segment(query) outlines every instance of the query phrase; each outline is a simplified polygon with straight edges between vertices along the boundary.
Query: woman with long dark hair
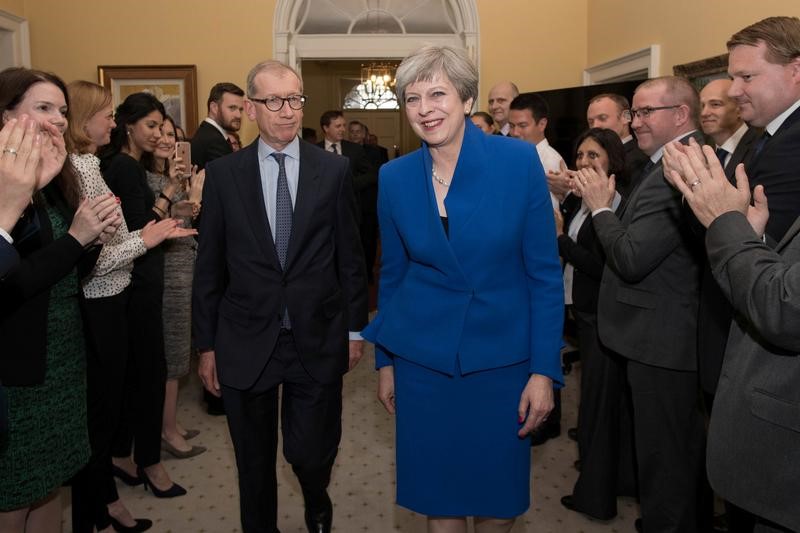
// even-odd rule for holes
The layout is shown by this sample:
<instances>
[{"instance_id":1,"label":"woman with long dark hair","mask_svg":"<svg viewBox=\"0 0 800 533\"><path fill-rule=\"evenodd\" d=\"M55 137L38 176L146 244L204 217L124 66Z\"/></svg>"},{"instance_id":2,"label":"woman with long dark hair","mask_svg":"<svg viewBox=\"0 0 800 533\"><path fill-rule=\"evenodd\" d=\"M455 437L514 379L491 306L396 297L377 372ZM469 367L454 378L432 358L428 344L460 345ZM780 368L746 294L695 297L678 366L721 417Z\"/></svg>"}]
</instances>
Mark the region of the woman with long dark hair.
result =
<instances>
[{"instance_id":1,"label":"woman with long dark hair","mask_svg":"<svg viewBox=\"0 0 800 533\"><path fill-rule=\"evenodd\" d=\"M8 402L8 432L0 436L0 531L14 533L26 531L59 532L62 511L57 489L77 472L89 458L89 446L86 428L85 362L81 320L78 306L79 274L89 271L97 257L98 246L112 237L120 220L114 195L107 194L81 200L75 174L66 160L63 133L67 126L68 96L62 80L51 74L23 68L12 68L0 72L0 112L5 125L0 136L0 166L6 167L25 159L37 168L37 187L31 205L10 233L22 263L0 281L0 338L4 344L0 361L0 377Z\"/></svg>"},{"instance_id":2,"label":"woman with long dark hair","mask_svg":"<svg viewBox=\"0 0 800 533\"><path fill-rule=\"evenodd\" d=\"M581 363L580 397L577 432L580 462L580 473L571 495L564 496L561 501L565 507L602 520L612 519L617 513L616 501L619 487L623 487L626 491L635 490L630 442L633 437L630 426L625 424L626 403L624 363L618 355L606 349L600 344L597 327L597 305L601 280L605 263L605 256L595 234L590 210L582 200L564 219L559 212L555 212L559 251L564 261L565 298L577 323ZM579 179L583 173L603 173L623 182L627 182L624 148L618 134L609 129L593 128L581 134L575 142L575 172L570 172L572 179ZM617 192L611 209L619 207L622 198ZM627 430L628 442L623 441Z\"/></svg>"},{"instance_id":3,"label":"woman with long dark hair","mask_svg":"<svg viewBox=\"0 0 800 533\"><path fill-rule=\"evenodd\" d=\"M185 488L172 482L160 459L162 415L166 376L166 366L164 350L162 306L164 283L164 253L159 245L134 261L128 306L129 338L129 355L123 417L112 447L113 470L115 475L131 486L144 483L158 497L172 497L186 494ZM146 169L151 164L153 153L160 138L165 112L163 105L149 93L135 93L128 96L116 110L116 125L112 131L110 144L101 149L102 171L109 188L121 198L124 217L129 230L139 230L150 222L169 218L170 198L177 190L178 183L169 183L158 196L154 195L147 183ZM135 440L133 459L130 453Z\"/></svg>"}]
</instances>

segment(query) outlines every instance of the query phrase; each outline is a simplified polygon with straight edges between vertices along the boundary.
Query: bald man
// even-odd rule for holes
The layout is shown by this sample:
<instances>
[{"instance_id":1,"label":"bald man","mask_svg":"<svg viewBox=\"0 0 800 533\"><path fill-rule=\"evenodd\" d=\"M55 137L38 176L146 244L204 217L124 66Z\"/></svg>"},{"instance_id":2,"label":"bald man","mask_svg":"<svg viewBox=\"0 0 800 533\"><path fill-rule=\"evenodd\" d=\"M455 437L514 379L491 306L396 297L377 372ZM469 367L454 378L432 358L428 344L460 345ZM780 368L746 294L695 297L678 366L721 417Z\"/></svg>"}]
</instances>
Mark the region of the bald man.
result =
<instances>
[{"instance_id":1,"label":"bald man","mask_svg":"<svg viewBox=\"0 0 800 533\"><path fill-rule=\"evenodd\" d=\"M496 84L490 89L488 99L488 107L489 113L495 121L498 133L508 137L510 130L510 126L508 123L508 115L511 102L515 97L519 95L519 91L516 85L509 81L504 81Z\"/></svg>"},{"instance_id":2,"label":"bald man","mask_svg":"<svg viewBox=\"0 0 800 533\"><path fill-rule=\"evenodd\" d=\"M733 177L733 173L737 164L742 162L752 142L757 136L757 132L750 129L741 117L738 104L727 94L732 82L728 79L717 79L709 82L700 92L701 104L701 126L704 133L709 139L713 140L717 154L729 179Z\"/></svg>"}]
</instances>

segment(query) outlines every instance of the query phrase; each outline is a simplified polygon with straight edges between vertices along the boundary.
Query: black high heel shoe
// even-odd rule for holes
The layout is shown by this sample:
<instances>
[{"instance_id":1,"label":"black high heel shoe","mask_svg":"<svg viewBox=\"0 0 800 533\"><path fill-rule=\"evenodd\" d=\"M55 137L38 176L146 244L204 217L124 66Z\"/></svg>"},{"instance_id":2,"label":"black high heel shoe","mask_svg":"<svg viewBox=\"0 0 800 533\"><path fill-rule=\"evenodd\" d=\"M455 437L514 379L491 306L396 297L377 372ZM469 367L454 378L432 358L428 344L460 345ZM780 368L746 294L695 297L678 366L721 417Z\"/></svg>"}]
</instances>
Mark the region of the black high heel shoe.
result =
<instances>
[{"instance_id":1,"label":"black high heel shoe","mask_svg":"<svg viewBox=\"0 0 800 533\"><path fill-rule=\"evenodd\" d=\"M123 469L117 466L112 464L112 472L113 476L119 479L124 483L129 486L137 486L143 483L143 479L139 476L133 476L128 473ZM138 467L137 470L138 473Z\"/></svg>"},{"instance_id":2,"label":"black high heel shoe","mask_svg":"<svg viewBox=\"0 0 800 533\"><path fill-rule=\"evenodd\" d=\"M126 526L122 524L114 518L110 517L112 528L117 532L137 533L142 532L149 530L152 526L152 521L148 519L135 519L135 526Z\"/></svg>"},{"instance_id":3,"label":"black high heel shoe","mask_svg":"<svg viewBox=\"0 0 800 533\"><path fill-rule=\"evenodd\" d=\"M179 485L173 482L172 486L165 490L158 489L149 478L143 468L137 467L138 476L142 479L146 492L148 488L152 491L153 495L159 498L169 498L181 496L187 494L186 489Z\"/></svg>"}]
</instances>

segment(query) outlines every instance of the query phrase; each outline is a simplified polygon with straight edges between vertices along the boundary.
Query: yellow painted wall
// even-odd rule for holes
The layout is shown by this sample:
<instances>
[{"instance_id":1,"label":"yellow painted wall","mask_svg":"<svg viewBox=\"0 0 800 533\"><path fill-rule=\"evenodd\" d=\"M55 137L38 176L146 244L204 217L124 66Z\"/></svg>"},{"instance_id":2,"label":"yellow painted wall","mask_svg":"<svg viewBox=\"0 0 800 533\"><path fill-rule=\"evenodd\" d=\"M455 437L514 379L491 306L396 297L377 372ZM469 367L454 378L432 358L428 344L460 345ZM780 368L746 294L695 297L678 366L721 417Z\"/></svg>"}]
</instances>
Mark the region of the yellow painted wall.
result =
<instances>
[{"instance_id":1,"label":"yellow painted wall","mask_svg":"<svg viewBox=\"0 0 800 533\"><path fill-rule=\"evenodd\" d=\"M272 25L275 0L232 0L225 2L210 0L139 0L127 2L115 0L24 0L26 17L30 24L32 65L36 68L53 71L66 80L85 79L97 82L97 65L139 65L196 64L198 74L198 96L199 118L206 115L205 103L211 86L218 81L231 81L244 88L247 70L257 62L272 56ZM243 141L255 138L256 129L248 120L243 120Z\"/></svg>"},{"instance_id":2,"label":"yellow painted wall","mask_svg":"<svg viewBox=\"0 0 800 533\"><path fill-rule=\"evenodd\" d=\"M480 48L481 95L485 101L490 87L499 81L508 80L516 82L521 91L543 90L580 85L586 62L587 44L588 5L596 0L476 0L480 21ZM486 109L486 102L482 101L481 108Z\"/></svg>"},{"instance_id":3,"label":"yellow painted wall","mask_svg":"<svg viewBox=\"0 0 800 533\"><path fill-rule=\"evenodd\" d=\"M25 12L24 8L25 0L0 0L0 10L7 12L20 17L25 17Z\"/></svg>"},{"instance_id":4,"label":"yellow painted wall","mask_svg":"<svg viewBox=\"0 0 800 533\"><path fill-rule=\"evenodd\" d=\"M662 53L660 75L672 74L672 66L726 53L725 43L732 34L742 28L765 17L779 15L800 16L800 0L674 0L590 0L588 7L588 66L595 65L654 44L660 44Z\"/></svg>"}]
</instances>

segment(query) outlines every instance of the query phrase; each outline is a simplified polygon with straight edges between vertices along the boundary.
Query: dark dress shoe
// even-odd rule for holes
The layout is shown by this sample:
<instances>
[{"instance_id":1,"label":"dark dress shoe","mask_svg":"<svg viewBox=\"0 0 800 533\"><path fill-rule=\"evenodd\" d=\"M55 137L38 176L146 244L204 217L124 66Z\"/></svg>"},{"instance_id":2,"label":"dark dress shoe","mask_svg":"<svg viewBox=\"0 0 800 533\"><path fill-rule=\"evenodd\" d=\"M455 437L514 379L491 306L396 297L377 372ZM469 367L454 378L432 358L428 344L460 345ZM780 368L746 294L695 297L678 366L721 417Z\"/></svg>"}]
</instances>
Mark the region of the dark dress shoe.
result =
<instances>
[{"instance_id":1,"label":"dark dress shoe","mask_svg":"<svg viewBox=\"0 0 800 533\"><path fill-rule=\"evenodd\" d=\"M560 437L561 429L560 423L554 425L541 428L534 431L531 436L531 446L538 446L544 444L548 439Z\"/></svg>"},{"instance_id":2,"label":"dark dress shoe","mask_svg":"<svg viewBox=\"0 0 800 533\"><path fill-rule=\"evenodd\" d=\"M581 460L575 460L573 464L573 465L576 470L580 472L582 467Z\"/></svg>"},{"instance_id":3,"label":"dark dress shoe","mask_svg":"<svg viewBox=\"0 0 800 533\"><path fill-rule=\"evenodd\" d=\"M322 502L321 500L319 507L311 507L307 505L305 513L305 520L309 533L330 533L332 522L332 503L326 491Z\"/></svg>"},{"instance_id":4,"label":"dark dress shoe","mask_svg":"<svg viewBox=\"0 0 800 533\"><path fill-rule=\"evenodd\" d=\"M135 525L131 526L126 526L122 524L112 517L110 517L112 528L117 532L125 532L134 533L143 532L149 530L152 526L152 521L148 519L135 519Z\"/></svg>"},{"instance_id":5,"label":"dark dress shoe","mask_svg":"<svg viewBox=\"0 0 800 533\"><path fill-rule=\"evenodd\" d=\"M577 441L578 437L577 431L577 427L573 427L568 429L567 434L570 440Z\"/></svg>"},{"instance_id":6,"label":"dark dress shoe","mask_svg":"<svg viewBox=\"0 0 800 533\"><path fill-rule=\"evenodd\" d=\"M574 504L574 500L572 495L566 495L562 497L560 501L563 506L569 510L573 511L577 511Z\"/></svg>"},{"instance_id":7,"label":"dark dress shoe","mask_svg":"<svg viewBox=\"0 0 800 533\"><path fill-rule=\"evenodd\" d=\"M149 489L153 494L155 496L159 498L171 498L181 496L187 494L187 491L181 486L174 482L168 489L162 490L155 486L151 481L144 470L143 468L138 468L139 477L144 481L144 487L146 491Z\"/></svg>"},{"instance_id":8,"label":"dark dress shoe","mask_svg":"<svg viewBox=\"0 0 800 533\"><path fill-rule=\"evenodd\" d=\"M112 464L112 472L113 476L119 479L124 483L129 486L138 486L144 482L142 478L138 476L133 476L129 474L123 469L117 466Z\"/></svg>"},{"instance_id":9,"label":"dark dress shoe","mask_svg":"<svg viewBox=\"0 0 800 533\"><path fill-rule=\"evenodd\" d=\"M637 533L643 533L643 525L642 520L641 518L637 518L634 523L634 526Z\"/></svg>"}]
</instances>

